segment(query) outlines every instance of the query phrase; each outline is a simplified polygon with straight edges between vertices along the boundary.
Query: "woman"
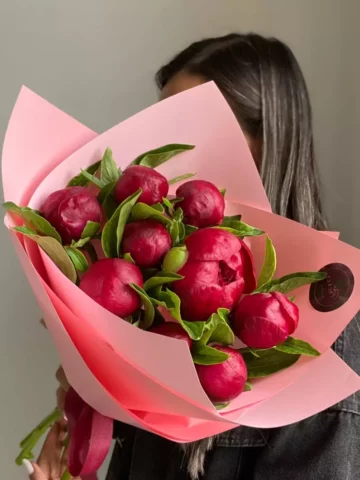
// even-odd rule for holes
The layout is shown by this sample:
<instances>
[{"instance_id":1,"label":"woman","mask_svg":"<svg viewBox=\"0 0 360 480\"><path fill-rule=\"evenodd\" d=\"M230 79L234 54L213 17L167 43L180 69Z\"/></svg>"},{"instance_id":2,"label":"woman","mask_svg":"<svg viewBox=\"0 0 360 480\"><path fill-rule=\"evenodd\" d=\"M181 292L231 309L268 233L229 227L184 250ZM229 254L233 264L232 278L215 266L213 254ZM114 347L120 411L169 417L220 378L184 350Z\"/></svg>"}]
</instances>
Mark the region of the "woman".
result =
<instances>
[{"instance_id":1,"label":"woman","mask_svg":"<svg viewBox=\"0 0 360 480\"><path fill-rule=\"evenodd\" d=\"M162 99L210 80L215 81L233 110L245 134L274 212L320 230L327 229L320 199L317 169L314 156L311 110L306 84L298 64L289 48L276 39L269 39L256 35L241 35L233 34L221 38L209 39L195 43L182 52L158 72L156 77ZM292 426L270 430L261 430L241 427L218 437L184 446L179 446L161 438L125 425L118 425L115 432L117 440L107 480L180 480L200 478L204 480L305 480L317 479L342 480L360 478L360 398L357 394L325 412ZM334 346L336 352L356 371L360 374L359 338L360 326L355 318Z\"/></svg>"}]
</instances>

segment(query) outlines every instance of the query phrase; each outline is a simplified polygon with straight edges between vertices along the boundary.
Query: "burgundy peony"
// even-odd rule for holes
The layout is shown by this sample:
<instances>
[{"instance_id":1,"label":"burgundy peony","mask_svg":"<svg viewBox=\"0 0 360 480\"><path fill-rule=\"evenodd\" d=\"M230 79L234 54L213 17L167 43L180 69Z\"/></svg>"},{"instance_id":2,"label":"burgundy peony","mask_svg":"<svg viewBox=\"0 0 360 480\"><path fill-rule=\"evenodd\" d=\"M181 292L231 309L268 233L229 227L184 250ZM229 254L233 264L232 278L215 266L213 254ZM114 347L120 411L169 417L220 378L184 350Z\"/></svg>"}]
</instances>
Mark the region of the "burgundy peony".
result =
<instances>
[{"instance_id":1,"label":"burgundy peony","mask_svg":"<svg viewBox=\"0 0 360 480\"><path fill-rule=\"evenodd\" d=\"M155 327L151 329L151 332L162 335L182 340L186 341L190 349L192 345L192 341L188 335L179 323L171 322L166 322L162 324Z\"/></svg>"},{"instance_id":2,"label":"burgundy peony","mask_svg":"<svg viewBox=\"0 0 360 480\"><path fill-rule=\"evenodd\" d=\"M133 194L141 188L142 189L142 193L138 201L150 205L161 202L163 198L167 196L169 188L168 180L161 174L152 168L135 165L127 168L120 177L116 186L114 193L116 200L119 204L128 197Z\"/></svg>"},{"instance_id":3,"label":"burgundy peony","mask_svg":"<svg viewBox=\"0 0 360 480\"><path fill-rule=\"evenodd\" d=\"M184 318L191 321L197 320L202 321L206 320L220 308L227 308L231 311L244 293L254 290L256 281L251 252L242 240L227 231L214 228L198 229L185 240L188 251L188 260L178 273L184 278L173 283L172 287L181 300L181 311Z\"/></svg>"},{"instance_id":4,"label":"burgundy peony","mask_svg":"<svg viewBox=\"0 0 360 480\"><path fill-rule=\"evenodd\" d=\"M296 330L299 320L299 310L297 306L287 298L284 294L276 292L270 293L260 293L247 296L238 304L232 315L232 326L235 334L244 344L251 348L267 349L282 343Z\"/></svg>"},{"instance_id":5,"label":"burgundy peony","mask_svg":"<svg viewBox=\"0 0 360 480\"><path fill-rule=\"evenodd\" d=\"M207 181L201 180L193 180L185 183L178 188L175 195L184 199L177 205L183 210L185 223L201 228L212 226L220 225L224 218L225 201L223 196L215 185Z\"/></svg>"},{"instance_id":6,"label":"burgundy peony","mask_svg":"<svg viewBox=\"0 0 360 480\"><path fill-rule=\"evenodd\" d=\"M129 285L131 282L143 288L143 279L140 269L135 265L122 259L103 259L94 263L85 274L80 282L80 289L105 308L116 315L123 318L133 314L137 310L141 307L141 302L140 297Z\"/></svg>"},{"instance_id":7,"label":"burgundy peony","mask_svg":"<svg viewBox=\"0 0 360 480\"><path fill-rule=\"evenodd\" d=\"M225 347L215 346L213 347L227 354L231 357L221 364L213 365L196 365L196 369L199 377L200 382L204 390L211 400L216 403L225 403L235 398L243 392L247 377L247 368L242 356L237 350L229 347Z\"/></svg>"},{"instance_id":8,"label":"burgundy peony","mask_svg":"<svg viewBox=\"0 0 360 480\"><path fill-rule=\"evenodd\" d=\"M156 221L151 219L147 220L141 220L126 225L122 241L122 249L123 253L129 253L132 257L137 265L145 268L156 267L161 263L166 253L170 250L172 242L171 236L163 225Z\"/></svg>"},{"instance_id":9,"label":"burgundy peony","mask_svg":"<svg viewBox=\"0 0 360 480\"><path fill-rule=\"evenodd\" d=\"M96 197L88 188L76 186L77 187L69 187L55 192L50 195L43 204L40 209L40 213L46 218L59 233L64 243L70 244L72 240L76 240L80 239L82 232L88 221L97 222L101 222L101 207Z\"/></svg>"}]
</instances>

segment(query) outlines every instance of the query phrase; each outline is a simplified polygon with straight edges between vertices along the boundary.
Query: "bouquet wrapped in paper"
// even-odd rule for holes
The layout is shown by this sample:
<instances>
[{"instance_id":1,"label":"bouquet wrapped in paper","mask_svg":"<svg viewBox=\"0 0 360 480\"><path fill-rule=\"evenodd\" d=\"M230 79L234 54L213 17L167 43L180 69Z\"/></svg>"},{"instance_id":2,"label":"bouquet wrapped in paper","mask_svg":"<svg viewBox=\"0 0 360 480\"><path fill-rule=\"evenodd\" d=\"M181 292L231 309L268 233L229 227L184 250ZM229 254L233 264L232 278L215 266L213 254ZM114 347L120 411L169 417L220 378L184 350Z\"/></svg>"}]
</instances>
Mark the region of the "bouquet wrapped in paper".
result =
<instances>
[{"instance_id":1,"label":"bouquet wrapped in paper","mask_svg":"<svg viewBox=\"0 0 360 480\"><path fill-rule=\"evenodd\" d=\"M320 232L273 214L243 134L229 106L212 82L156 104L99 136L24 87L12 112L3 149L2 166L7 226L22 265L38 301L71 387L65 404L69 424L69 472L74 476L92 475L101 464L110 446L113 420L129 424L183 444L214 435L242 425L260 428L278 427L302 420L331 406L360 389L360 378L330 348L360 307L360 251L338 240L336 233ZM32 446L58 411L54 413L23 441L20 459L31 455Z\"/></svg>"}]
</instances>

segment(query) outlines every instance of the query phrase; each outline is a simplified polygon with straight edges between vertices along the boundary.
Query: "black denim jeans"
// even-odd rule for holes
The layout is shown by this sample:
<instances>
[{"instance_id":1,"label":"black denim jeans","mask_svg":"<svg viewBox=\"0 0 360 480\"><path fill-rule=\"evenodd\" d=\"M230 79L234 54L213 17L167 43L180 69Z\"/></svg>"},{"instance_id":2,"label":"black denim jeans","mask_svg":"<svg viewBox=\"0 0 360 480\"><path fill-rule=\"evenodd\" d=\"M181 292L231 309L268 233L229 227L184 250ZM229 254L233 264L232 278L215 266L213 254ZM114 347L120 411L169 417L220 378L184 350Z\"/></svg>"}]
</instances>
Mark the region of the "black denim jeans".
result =
<instances>
[{"instance_id":1,"label":"black denim jeans","mask_svg":"<svg viewBox=\"0 0 360 480\"><path fill-rule=\"evenodd\" d=\"M263 430L241 427L220 436L213 450L208 453L204 475L200 480L360 480L360 393L358 392L339 404L306 420L290 426L277 429ZM146 432L119 424L115 430L118 438L106 480L189 480L182 450L178 445ZM334 350L360 375L360 315L353 320L334 345Z\"/></svg>"}]
</instances>

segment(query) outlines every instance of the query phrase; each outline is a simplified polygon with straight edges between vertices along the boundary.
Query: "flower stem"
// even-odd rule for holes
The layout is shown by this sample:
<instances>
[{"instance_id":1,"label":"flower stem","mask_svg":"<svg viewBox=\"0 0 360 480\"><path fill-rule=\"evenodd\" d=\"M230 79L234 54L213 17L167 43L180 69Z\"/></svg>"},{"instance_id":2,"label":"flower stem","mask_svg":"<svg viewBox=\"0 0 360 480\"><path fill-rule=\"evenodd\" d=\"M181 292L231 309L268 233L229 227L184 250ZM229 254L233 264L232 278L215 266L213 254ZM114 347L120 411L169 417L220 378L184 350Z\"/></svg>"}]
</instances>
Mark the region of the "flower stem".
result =
<instances>
[{"instance_id":1,"label":"flower stem","mask_svg":"<svg viewBox=\"0 0 360 480\"><path fill-rule=\"evenodd\" d=\"M21 442L20 445L21 451L15 461L17 465L21 465L23 459L29 459L33 458L32 451L40 439L49 428L57 421L61 418L61 413L59 409L55 408L52 412L39 423Z\"/></svg>"}]
</instances>

